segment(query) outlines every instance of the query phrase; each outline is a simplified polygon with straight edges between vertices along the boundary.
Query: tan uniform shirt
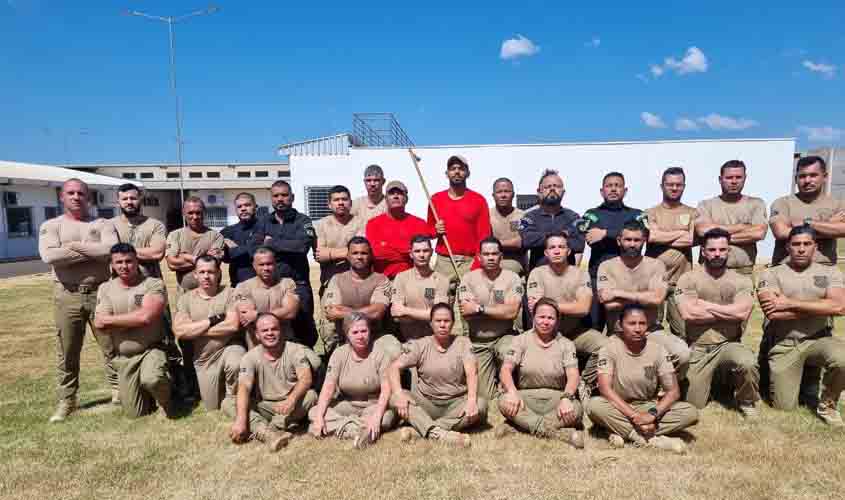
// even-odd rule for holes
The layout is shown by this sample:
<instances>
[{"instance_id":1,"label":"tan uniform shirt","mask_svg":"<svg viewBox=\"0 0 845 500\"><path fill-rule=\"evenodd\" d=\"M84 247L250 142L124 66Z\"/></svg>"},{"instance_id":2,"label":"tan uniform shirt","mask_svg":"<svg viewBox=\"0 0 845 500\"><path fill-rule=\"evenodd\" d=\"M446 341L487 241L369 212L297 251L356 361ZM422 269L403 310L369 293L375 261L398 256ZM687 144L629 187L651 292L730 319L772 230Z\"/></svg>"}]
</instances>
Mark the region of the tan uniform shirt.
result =
<instances>
[{"instance_id":1,"label":"tan uniform shirt","mask_svg":"<svg viewBox=\"0 0 845 500\"><path fill-rule=\"evenodd\" d=\"M459 336L454 338L450 346L445 352L441 352L433 337L429 336L407 342L402 345L402 352L399 358L401 366L411 366L417 368L418 380L415 390L425 397L432 400L447 400L462 396L467 393L466 375L463 362L475 359L470 341L467 337Z\"/></svg>"},{"instance_id":2,"label":"tan uniform shirt","mask_svg":"<svg viewBox=\"0 0 845 500\"><path fill-rule=\"evenodd\" d=\"M555 337L549 345L544 345L534 330L532 329L514 338L504 360L509 361L515 365L516 384L518 389L534 389L543 388L563 390L566 384L566 368L577 366L578 362L574 343L559 334Z\"/></svg>"},{"instance_id":3,"label":"tan uniform shirt","mask_svg":"<svg viewBox=\"0 0 845 500\"><path fill-rule=\"evenodd\" d=\"M315 228L319 245L324 247L333 248L346 248L349 241L355 236L363 236L365 232L365 222L363 217L354 216L345 224L340 223L334 215L331 214L318 221ZM321 271L321 281L324 284L335 274L349 270L349 266L348 262L345 258L331 261L331 262L320 263Z\"/></svg>"},{"instance_id":4,"label":"tan uniform shirt","mask_svg":"<svg viewBox=\"0 0 845 500\"><path fill-rule=\"evenodd\" d=\"M729 269L719 278L714 278L703 269L699 268L683 275L678 282L674 293L678 303L700 299L722 305L729 305L744 297L751 297L753 290L753 284L750 278ZM719 320L708 324L694 323L686 323L686 330L687 340L690 344L709 345L718 344L728 341L739 341L743 330L741 321L729 321Z\"/></svg>"},{"instance_id":5,"label":"tan uniform shirt","mask_svg":"<svg viewBox=\"0 0 845 500\"><path fill-rule=\"evenodd\" d=\"M675 208L667 208L662 203L647 210L648 224L651 229L658 228L664 231L693 231L697 214L695 209L683 204ZM666 266L667 274L667 282L673 287L681 276L692 269L692 248L679 249L666 245L653 244L649 243L646 249L645 255L660 260Z\"/></svg>"},{"instance_id":6,"label":"tan uniform shirt","mask_svg":"<svg viewBox=\"0 0 845 500\"><path fill-rule=\"evenodd\" d=\"M226 315L227 312L235 307L236 298L235 290L228 286L221 288L214 297L203 297L197 288L182 295L178 302L177 312L187 315L191 321L200 321L216 315ZM193 339L194 353L194 363L198 365L204 365L217 353L240 337L237 332L227 337L211 337L203 336Z\"/></svg>"},{"instance_id":7,"label":"tan uniform shirt","mask_svg":"<svg viewBox=\"0 0 845 500\"><path fill-rule=\"evenodd\" d=\"M461 281L459 289L459 298L473 300L486 307L502 305L514 299L521 303L524 293L524 289L520 278L516 273L503 269L494 281L489 280L482 269L477 269L466 273ZM471 339L483 341L494 340L513 330L513 320L507 320L493 319L483 314L466 318L468 324Z\"/></svg>"},{"instance_id":8,"label":"tan uniform shirt","mask_svg":"<svg viewBox=\"0 0 845 500\"><path fill-rule=\"evenodd\" d=\"M802 271L796 271L787 264L783 264L765 269L761 274L758 283L758 293L769 291L778 292L789 298L808 301L823 299L831 288L844 288L842 273L836 267L813 263ZM777 342L785 338L800 340L815 334L828 327L828 316L807 316L800 319L790 320L772 320L764 331L768 335L773 335Z\"/></svg>"},{"instance_id":9,"label":"tan uniform shirt","mask_svg":"<svg viewBox=\"0 0 845 500\"><path fill-rule=\"evenodd\" d=\"M845 200L822 194L814 201L806 203L793 194L779 198L771 205L770 222L781 221L788 223L794 226L802 225L806 219L823 222L829 221L834 214L845 210ZM818 247L814 256L815 261L822 264L833 265L837 263L837 239L824 239L820 237L817 241ZM789 258L786 249L786 239L776 240L772 260L773 265L781 264Z\"/></svg>"},{"instance_id":10,"label":"tan uniform shirt","mask_svg":"<svg viewBox=\"0 0 845 500\"><path fill-rule=\"evenodd\" d=\"M365 195L353 200L350 212L355 216L362 219L362 224L365 228L367 222L377 216L387 212L386 201L386 197L383 197L381 201L376 205L371 205L370 201L367 195Z\"/></svg>"},{"instance_id":11,"label":"tan uniform shirt","mask_svg":"<svg viewBox=\"0 0 845 500\"><path fill-rule=\"evenodd\" d=\"M515 207L512 212L505 217L502 216L494 205L490 207L489 212L492 231L493 236L501 241L516 238L519 234L519 225L525 211ZM505 250L503 258L518 263L520 267L524 270L524 266L525 252L520 250Z\"/></svg>"},{"instance_id":12,"label":"tan uniform shirt","mask_svg":"<svg viewBox=\"0 0 845 500\"><path fill-rule=\"evenodd\" d=\"M166 256L173 257L183 253L199 256L213 249L218 249L222 250L224 246L224 237L217 231L209 229L203 233L196 233L187 227L183 227L172 232L167 236ZM183 290L191 290L199 286L193 275L192 271L176 271L177 282Z\"/></svg>"},{"instance_id":13,"label":"tan uniform shirt","mask_svg":"<svg viewBox=\"0 0 845 500\"><path fill-rule=\"evenodd\" d=\"M666 285L665 277L666 273L664 264L659 260L649 257L643 257L641 262L636 267L632 269L625 265L621 257L616 257L600 264L597 275L597 289L616 289L631 292L646 292ZM622 310L607 311L608 332L614 327L616 332L621 332L621 326L618 322ZM657 326L658 306L644 306L650 328Z\"/></svg>"},{"instance_id":14,"label":"tan uniform shirt","mask_svg":"<svg viewBox=\"0 0 845 500\"><path fill-rule=\"evenodd\" d=\"M398 274L395 278L392 285L392 296L391 303L420 309L424 308L429 309L438 302L449 303L448 295L449 281L441 274L433 271L428 277L423 278L414 267ZM433 334L429 321L404 320L399 322L400 330L404 339L409 340Z\"/></svg>"},{"instance_id":15,"label":"tan uniform shirt","mask_svg":"<svg viewBox=\"0 0 845 500\"><path fill-rule=\"evenodd\" d=\"M107 221L111 227L111 233L108 238L111 243L128 243L137 249L150 247L167 243L167 234L166 229L163 223L155 219L147 217L138 225L133 225L124 216L117 216ZM159 261L141 261L141 271L147 276L158 278L162 277Z\"/></svg>"},{"instance_id":16,"label":"tan uniform shirt","mask_svg":"<svg viewBox=\"0 0 845 500\"><path fill-rule=\"evenodd\" d=\"M109 279L109 246L102 243L102 233L107 227L107 222L103 219L79 221L63 215L46 221L39 228L39 254L45 262L51 264L54 280L67 285L96 285ZM94 257L82 256L66 247L70 242L80 242L86 244L93 253Z\"/></svg>"},{"instance_id":17,"label":"tan uniform shirt","mask_svg":"<svg viewBox=\"0 0 845 500\"><path fill-rule=\"evenodd\" d=\"M337 388L337 399L371 402L377 401L380 395L382 378L386 376L391 359L382 349L374 344L368 358L358 360L349 344L343 344L334 351L329 361L326 372L325 381L335 383Z\"/></svg>"},{"instance_id":18,"label":"tan uniform shirt","mask_svg":"<svg viewBox=\"0 0 845 500\"><path fill-rule=\"evenodd\" d=\"M569 264L563 274L558 275L550 265L541 265L532 270L528 278L526 294L530 298L538 299L544 297L550 298L556 302L575 302L578 290L592 294L591 282L588 272L578 267ZM584 329L581 325L581 318L575 317L562 317L559 322L559 331L566 336L577 334Z\"/></svg>"},{"instance_id":19,"label":"tan uniform shirt","mask_svg":"<svg viewBox=\"0 0 845 500\"><path fill-rule=\"evenodd\" d=\"M260 344L248 352L241 358L239 381L253 380L254 394L259 401L265 401L276 402L284 400L290 393L299 380L295 370L305 368L311 370L307 348L293 342L285 342L282 354L277 360L271 360L266 357L264 347Z\"/></svg>"},{"instance_id":20,"label":"tan uniform shirt","mask_svg":"<svg viewBox=\"0 0 845 500\"><path fill-rule=\"evenodd\" d=\"M722 200L719 196L700 202L697 208L697 223L711 223L723 225L744 224L758 225L767 223L766 206L762 199L743 195L742 199L736 203L728 203ZM757 253L757 243L750 243L741 245L731 245L727 264L730 269L752 266L755 264Z\"/></svg>"},{"instance_id":21,"label":"tan uniform shirt","mask_svg":"<svg viewBox=\"0 0 845 500\"><path fill-rule=\"evenodd\" d=\"M277 283L269 288L264 285L260 278L256 276L237 285L234 292L235 300L243 298L251 300L256 305L256 311L260 314L269 312L273 309L281 307L285 298L291 295L296 295L296 284L291 278L283 278ZM291 326L290 321L282 321L282 328L287 339L292 339L294 333Z\"/></svg>"},{"instance_id":22,"label":"tan uniform shirt","mask_svg":"<svg viewBox=\"0 0 845 500\"><path fill-rule=\"evenodd\" d=\"M323 306L336 305L342 305L356 309L375 303L389 305L391 293L391 283L383 274L373 272L364 280L358 280L354 272L350 270L336 275L331 279L321 302ZM336 332L342 332L342 320L337 320L336 325ZM380 333L380 325L370 325L376 331L373 333Z\"/></svg>"},{"instance_id":23,"label":"tan uniform shirt","mask_svg":"<svg viewBox=\"0 0 845 500\"><path fill-rule=\"evenodd\" d=\"M674 368L668 354L662 346L655 342L646 342L645 348L638 354L631 353L619 337L614 336L609 339L607 344L598 351L598 373L611 376L613 390L626 402L648 401L656 399L659 386L659 377L674 372Z\"/></svg>"},{"instance_id":24,"label":"tan uniform shirt","mask_svg":"<svg viewBox=\"0 0 845 500\"><path fill-rule=\"evenodd\" d=\"M123 287L119 278L114 278L98 288L96 314L120 315L131 313L141 308L142 302L146 295L160 295L165 302L166 308L166 295L163 281L161 279L145 277L138 285L128 288ZM114 328L108 333L117 354L128 357L142 353L159 342L163 339L163 323L161 317L153 321L150 325L133 328Z\"/></svg>"}]
</instances>

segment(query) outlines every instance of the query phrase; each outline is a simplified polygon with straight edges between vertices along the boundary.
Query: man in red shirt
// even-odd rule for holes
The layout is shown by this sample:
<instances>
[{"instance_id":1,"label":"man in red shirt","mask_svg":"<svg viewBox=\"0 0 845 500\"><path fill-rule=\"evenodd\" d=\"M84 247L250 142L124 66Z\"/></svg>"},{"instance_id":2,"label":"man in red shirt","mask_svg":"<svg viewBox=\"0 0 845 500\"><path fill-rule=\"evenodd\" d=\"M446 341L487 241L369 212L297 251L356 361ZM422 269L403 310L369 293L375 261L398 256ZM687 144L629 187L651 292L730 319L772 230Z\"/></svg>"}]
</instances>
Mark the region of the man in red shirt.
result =
<instances>
[{"instance_id":1,"label":"man in red shirt","mask_svg":"<svg viewBox=\"0 0 845 500\"><path fill-rule=\"evenodd\" d=\"M431 198L431 203L434 207L440 220L436 223L430 206L428 212L428 224L437 234L438 240L435 250L438 256L434 270L450 280L450 300L454 301L458 285L464 274L469 272L477 253L480 241L492 234L488 205L483 195L467 188L466 181L470 174L468 163L464 156L454 155L447 160L446 174L449 180L449 189L434 194ZM458 273L453 269L443 236L448 237ZM456 328L463 322L455 321Z\"/></svg>"},{"instance_id":2,"label":"man in red shirt","mask_svg":"<svg viewBox=\"0 0 845 500\"><path fill-rule=\"evenodd\" d=\"M414 236L423 235L434 237L434 233L426 222L420 218L407 213L405 209L408 199L408 189L401 181L392 181L387 185L386 194L386 200L387 212L372 219L366 225L366 236L372 245L375 272L382 273L391 280L399 273L412 267L412 262L410 256L411 240Z\"/></svg>"}]
</instances>

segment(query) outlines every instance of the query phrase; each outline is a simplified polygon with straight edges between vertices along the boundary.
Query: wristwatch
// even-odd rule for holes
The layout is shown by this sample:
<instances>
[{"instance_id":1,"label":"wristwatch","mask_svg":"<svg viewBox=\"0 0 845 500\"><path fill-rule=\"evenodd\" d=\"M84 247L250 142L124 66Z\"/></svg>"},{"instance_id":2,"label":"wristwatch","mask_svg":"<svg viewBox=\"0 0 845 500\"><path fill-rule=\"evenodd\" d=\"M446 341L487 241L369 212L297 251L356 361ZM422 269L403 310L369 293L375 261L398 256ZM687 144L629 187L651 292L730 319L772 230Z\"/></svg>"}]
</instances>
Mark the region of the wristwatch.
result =
<instances>
[{"instance_id":1,"label":"wristwatch","mask_svg":"<svg viewBox=\"0 0 845 500\"><path fill-rule=\"evenodd\" d=\"M485 308L483 305L479 304L478 307L478 311L476 311L480 314L484 314L485 312Z\"/></svg>"},{"instance_id":2,"label":"wristwatch","mask_svg":"<svg viewBox=\"0 0 845 500\"><path fill-rule=\"evenodd\" d=\"M567 392L564 392L562 395L562 399L567 399L574 402L577 399L575 395Z\"/></svg>"},{"instance_id":3,"label":"wristwatch","mask_svg":"<svg viewBox=\"0 0 845 500\"><path fill-rule=\"evenodd\" d=\"M651 415L656 419L657 419L659 415L658 411L656 407L652 407L647 410L647 412Z\"/></svg>"}]
</instances>

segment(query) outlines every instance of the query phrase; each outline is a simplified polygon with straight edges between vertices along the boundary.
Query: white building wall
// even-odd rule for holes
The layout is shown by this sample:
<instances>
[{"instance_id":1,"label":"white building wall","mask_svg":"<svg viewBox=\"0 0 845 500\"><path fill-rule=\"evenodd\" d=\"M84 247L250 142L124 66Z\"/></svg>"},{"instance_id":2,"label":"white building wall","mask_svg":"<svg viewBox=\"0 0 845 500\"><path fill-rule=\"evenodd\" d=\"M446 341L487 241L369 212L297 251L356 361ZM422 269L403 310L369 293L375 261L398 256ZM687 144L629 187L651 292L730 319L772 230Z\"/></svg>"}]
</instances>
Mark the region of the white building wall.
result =
<instances>
[{"instance_id":1,"label":"white building wall","mask_svg":"<svg viewBox=\"0 0 845 500\"><path fill-rule=\"evenodd\" d=\"M207 207L226 208L226 224L222 225L219 223L209 225L213 228L218 230L226 225L236 224L238 220L234 204L234 200L237 195L242 192L247 192L255 196L258 207L266 207L272 212L271 198L269 188L265 189L224 189L208 190L204 189L196 190L191 190L191 195L200 197L206 203Z\"/></svg>"},{"instance_id":2,"label":"white building wall","mask_svg":"<svg viewBox=\"0 0 845 500\"><path fill-rule=\"evenodd\" d=\"M659 185L662 171L669 166L682 166L687 174L685 202L693 207L701 200L717 195L720 191L717 178L721 164L732 159L744 160L749 169L745 193L763 198L768 205L776 198L790 192L794 146L794 139L763 139L753 140L674 141L626 143L516 145L444 146L415 148L415 152L421 159L420 166L431 193L446 189L445 162L452 154L461 154L469 160L471 173L469 187L485 195L491 204L492 182L499 177L510 177L514 183L517 194L534 194L541 170L548 168L560 170L566 189L564 205L580 213L601 203L599 191L602 177L610 171L620 171L626 176L628 188L626 204L643 209L656 205L662 199ZM344 184L351 189L354 197L364 194L362 169L374 163L383 166L387 180L399 179L406 183L410 189L409 212L425 217L427 203L407 149L352 148L348 155L328 156L290 156L290 162L296 209L305 210L305 186ZM770 233L759 253L762 261L770 258L774 243Z\"/></svg>"}]
</instances>

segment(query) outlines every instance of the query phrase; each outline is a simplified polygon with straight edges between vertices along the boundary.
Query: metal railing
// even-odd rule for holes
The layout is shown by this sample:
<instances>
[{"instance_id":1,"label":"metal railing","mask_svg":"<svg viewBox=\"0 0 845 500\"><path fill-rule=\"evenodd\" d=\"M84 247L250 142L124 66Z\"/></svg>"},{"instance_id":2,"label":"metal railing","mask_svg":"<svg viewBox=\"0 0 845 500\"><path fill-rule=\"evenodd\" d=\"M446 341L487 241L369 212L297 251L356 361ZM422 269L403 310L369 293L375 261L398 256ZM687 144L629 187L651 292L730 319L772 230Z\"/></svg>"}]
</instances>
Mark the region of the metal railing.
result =
<instances>
[{"instance_id":1,"label":"metal railing","mask_svg":"<svg viewBox=\"0 0 845 500\"><path fill-rule=\"evenodd\" d=\"M353 113L353 129L352 133L356 146L367 147L412 147L414 144L401 126L393 113Z\"/></svg>"}]
</instances>

